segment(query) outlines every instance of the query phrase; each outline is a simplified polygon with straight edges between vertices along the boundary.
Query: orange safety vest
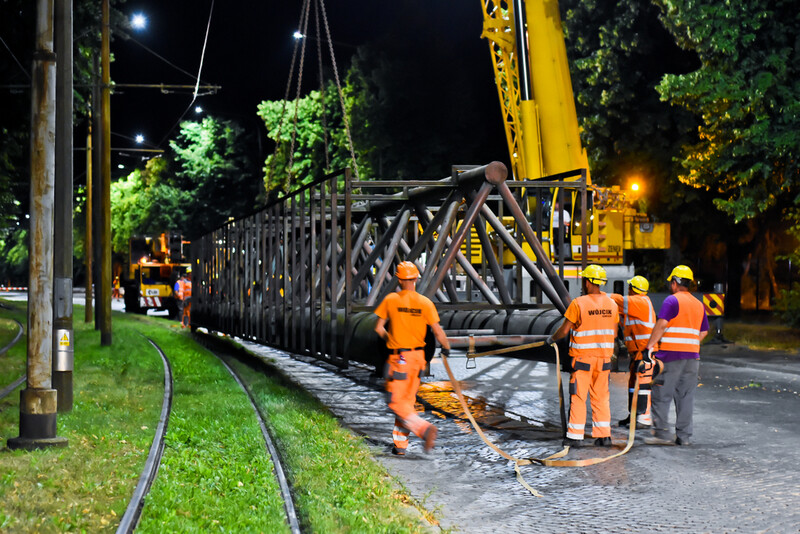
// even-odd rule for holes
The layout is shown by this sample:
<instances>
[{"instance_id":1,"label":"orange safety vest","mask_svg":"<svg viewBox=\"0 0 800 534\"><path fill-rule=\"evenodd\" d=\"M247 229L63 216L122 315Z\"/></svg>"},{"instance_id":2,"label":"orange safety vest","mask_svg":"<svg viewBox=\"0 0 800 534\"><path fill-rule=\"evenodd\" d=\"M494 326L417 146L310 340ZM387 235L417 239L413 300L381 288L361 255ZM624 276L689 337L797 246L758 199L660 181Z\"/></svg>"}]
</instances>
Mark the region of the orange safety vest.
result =
<instances>
[{"instance_id":1,"label":"orange safety vest","mask_svg":"<svg viewBox=\"0 0 800 534\"><path fill-rule=\"evenodd\" d=\"M184 299L188 298L192 296L192 284L191 280L186 280L188 281L183 282L181 288L182 298Z\"/></svg>"},{"instance_id":2,"label":"orange safety vest","mask_svg":"<svg viewBox=\"0 0 800 534\"><path fill-rule=\"evenodd\" d=\"M598 357L609 360L613 354L617 326L619 318L617 305L604 293L597 295L585 295L573 300L570 306L573 310L568 309L564 316L577 325L571 334L569 355L575 357ZM578 316L576 321L572 319L575 314L574 307L577 307Z\"/></svg>"},{"instance_id":3,"label":"orange safety vest","mask_svg":"<svg viewBox=\"0 0 800 534\"><path fill-rule=\"evenodd\" d=\"M622 312L625 317L623 328L623 333L626 346L629 352L639 352L644 350L650 337L656 321L655 313L649 297L645 295L637 294L633 294L623 298Z\"/></svg>"},{"instance_id":4,"label":"orange safety vest","mask_svg":"<svg viewBox=\"0 0 800 534\"><path fill-rule=\"evenodd\" d=\"M704 305L687 291L680 291L673 295L678 299L679 308L678 314L671 320L667 324L665 332L661 338L658 348L659 351L686 352L699 354L700 344L700 329L702 325L704 314Z\"/></svg>"}]
</instances>

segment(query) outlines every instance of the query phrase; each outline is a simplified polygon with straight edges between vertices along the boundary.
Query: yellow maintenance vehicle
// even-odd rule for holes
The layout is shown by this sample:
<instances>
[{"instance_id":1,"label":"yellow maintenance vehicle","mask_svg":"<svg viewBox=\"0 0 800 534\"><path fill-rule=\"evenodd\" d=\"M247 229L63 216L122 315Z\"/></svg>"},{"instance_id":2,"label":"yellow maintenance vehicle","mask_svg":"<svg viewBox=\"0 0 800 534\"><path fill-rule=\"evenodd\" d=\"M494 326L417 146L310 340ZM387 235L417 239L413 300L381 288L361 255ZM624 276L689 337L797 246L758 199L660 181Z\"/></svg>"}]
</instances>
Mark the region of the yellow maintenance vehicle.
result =
<instances>
[{"instance_id":1,"label":"yellow maintenance vehicle","mask_svg":"<svg viewBox=\"0 0 800 534\"><path fill-rule=\"evenodd\" d=\"M623 266L625 251L636 249L668 249L670 242L669 223L657 223L634 206L642 184L631 184L631 190L622 190L619 186L603 187L592 185L586 152L582 145L558 4L557 0L481 0L484 18L482 37L489 41L495 76L507 139L512 171L515 180L528 181L546 179L583 168L588 195L585 248L582 244L581 202L576 190L565 186L560 194L564 205L558 210L552 208L561 188L551 188L527 196L528 212L532 222L538 217L542 222L542 241L551 242L549 249L551 260L561 254L565 260ZM553 246L560 218L569 223L563 228L565 243L560 247ZM580 174L563 181L583 179Z\"/></svg>"},{"instance_id":2,"label":"yellow maintenance vehicle","mask_svg":"<svg viewBox=\"0 0 800 534\"><path fill-rule=\"evenodd\" d=\"M184 240L180 234L172 233L163 233L158 236L141 236L131 237L129 243L129 259L128 278L122 281L126 312L146 314L148 310L168 311L171 317L177 317L178 307L174 292L174 285L180 275L190 267L188 249L189 242Z\"/></svg>"}]
</instances>

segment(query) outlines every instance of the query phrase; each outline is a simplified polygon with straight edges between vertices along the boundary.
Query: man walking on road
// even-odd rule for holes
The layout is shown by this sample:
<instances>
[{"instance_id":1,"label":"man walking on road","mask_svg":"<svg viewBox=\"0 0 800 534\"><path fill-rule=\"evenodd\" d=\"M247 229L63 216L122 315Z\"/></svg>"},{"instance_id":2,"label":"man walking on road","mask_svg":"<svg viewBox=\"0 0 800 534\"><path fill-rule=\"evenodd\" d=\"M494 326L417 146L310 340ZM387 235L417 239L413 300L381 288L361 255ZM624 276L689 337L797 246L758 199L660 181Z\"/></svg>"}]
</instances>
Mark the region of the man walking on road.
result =
<instances>
[{"instance_id":1,"label":"man walking on road","mask_svg":"<svg viewBox=\"0 0 800 534\"><path fill-rule=\"evenodd\" d=\"M605 268L592 264L578 274L583 278L583 295L572 301L564 314L565 320L556 332L546 340L549 345L571 332L569 354L572 359L572 373L569 386L570 398L569 420L563 446L581 446L584 436L587 397L591 398L592 420L592 435L597 446L611 447L609 381L614 344L619 318L617 306L606 294L600 291L600 286L608 282Z\"/></svg>"},{"instance_id":2,"label":"man walking on road","mask_svg":"<svg viewBox=\"0 0 800 534\"><path fill-rule=\"evenodd\" d=\"M656 319L652 303L647 295L649 288L649 282L645 277L636 275L628 281L628 297L618 294L609 294L618 307L623 325L623 336L630 358L628 387L629 385L628 405L629 411L632 404L636 381L638 374L639 386L636 421L638 427L650 427L652 423L651 410L651 384L654 364L643 362L642 353L649 339L655 324ZM630 414L624 419L619 422L619 426L628 426L630 422Z\"/></svg>"},{"instance_id":3,"label":"man walking on road","mask_svg":"<svg viewBox=\"0 0 800 534\"><path fill-rule=\"evenodd\" d=\"M433 448L438 431L436 427L419 416L415 408L416 397L420 382L420 377L426 366L424 349L427 326L431 327L434 335L442 347L441 351L445 356L449 355L450 346L444 331L440 326L438 313L431 300L416 292L415 285L420 274L413 262L405 261L398 265L396 272L401 291L388 294L374 312L379 317L374 331L385 341L390 352L386 381L386 388L389 398L389 408L396 414L393 434L393 454L404 456L408 445L408 437L411 432L424 440L425 453Z\"/></svg>"},{"instance_id":4,"label":"man walking on road","mask_svg":"<svg viewBox=\"0 0 800 534\"><path fill-rule=\"evenodd\" d=\"M689 445L693 431L693 414L694 396L698 381L700 343L708 334L708 321L703 304L689 292L689 286L694 279L691 269L684 265L678 265L672 271L668 278L671 295L666 298L659 312L657 321L647 345L645 359L649 360L649 352L655 348L655 355L663 364L663 370L656 376L652 391L653 438L647 442L653 444L672 444L672 434L669 427L669 414L670 404L674 399L676 411L676 436L674 443L678 445Z\"/></svg>"}]
</instances>

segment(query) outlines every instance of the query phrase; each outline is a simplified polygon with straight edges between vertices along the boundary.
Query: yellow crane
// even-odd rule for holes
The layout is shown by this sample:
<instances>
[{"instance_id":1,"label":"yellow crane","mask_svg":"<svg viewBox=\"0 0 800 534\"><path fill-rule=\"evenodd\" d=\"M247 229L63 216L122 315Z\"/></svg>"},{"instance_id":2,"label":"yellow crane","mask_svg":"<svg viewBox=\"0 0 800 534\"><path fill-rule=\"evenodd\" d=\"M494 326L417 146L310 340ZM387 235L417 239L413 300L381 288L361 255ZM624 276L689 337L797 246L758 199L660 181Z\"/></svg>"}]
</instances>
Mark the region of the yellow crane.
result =
<instances>
[{"instance_id":1,"label":"yellow crane","mask_svg":"<svg viewBox=\"0 0 800 534\"><path fill-rule=\"evenodd\" d=\"M601 187L592 185L586 151L582 146L559 9L557 0L481 0L484 18L482 37L489 42L513 175L516 180L534 180L577 169L586 169L587 186L591 188L587 234L587 250L582 250L581 243L580 215L576 213L575 193L565 195L565 206L571 206L572 231L568 232L569 242L568 257L576 261L586 258L588 262L623 265L625 251L635 249L667 249L670 242L669 223L654 223L650 217L632 206L638 192L624 191L619 186ZM553 237L553 209L549 209L543 240ZM529 201L530 214L540 203ZM543 205L550 207L554 191ZM555 248L550 246L551 258Z\"/></svg>"}]
</instances>

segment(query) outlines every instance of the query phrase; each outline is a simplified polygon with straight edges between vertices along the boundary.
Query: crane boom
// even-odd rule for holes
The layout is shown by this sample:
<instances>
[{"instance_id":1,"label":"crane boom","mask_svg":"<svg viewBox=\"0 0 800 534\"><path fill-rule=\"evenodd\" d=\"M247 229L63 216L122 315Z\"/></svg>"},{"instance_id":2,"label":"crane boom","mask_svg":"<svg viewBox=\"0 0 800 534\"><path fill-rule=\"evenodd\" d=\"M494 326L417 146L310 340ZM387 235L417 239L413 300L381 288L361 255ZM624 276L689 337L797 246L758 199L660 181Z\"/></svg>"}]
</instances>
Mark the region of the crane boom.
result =
<instances>
[{"instance_id":1,"label":"crane boom","mask_svg":"<svg viewBox=\"0 0 800 534\"><path fill-rule=\"evenodd\" d=\"M582 145L559 8L557 0L481 0L484 20L482 35L489 43L514 180L529 181L585 168L586 184L592 191L586 228L574 226L580 218L575 211L575 192L563 203L572 207L572 226L565 248L550 246L550 255L560 254L571 260L587 260L607 264L623 264L625 250L640 249L667 249L670 243L669 223L653 223L650 217L633 206L634 197L617 187L600 187L592 185L587 154ZM529 217L541 208L546 219L542 239L552 242L554 191L528 196ZM584 246L580 241L584 232L588 239Z\"/></svg>"}]
</instances>

